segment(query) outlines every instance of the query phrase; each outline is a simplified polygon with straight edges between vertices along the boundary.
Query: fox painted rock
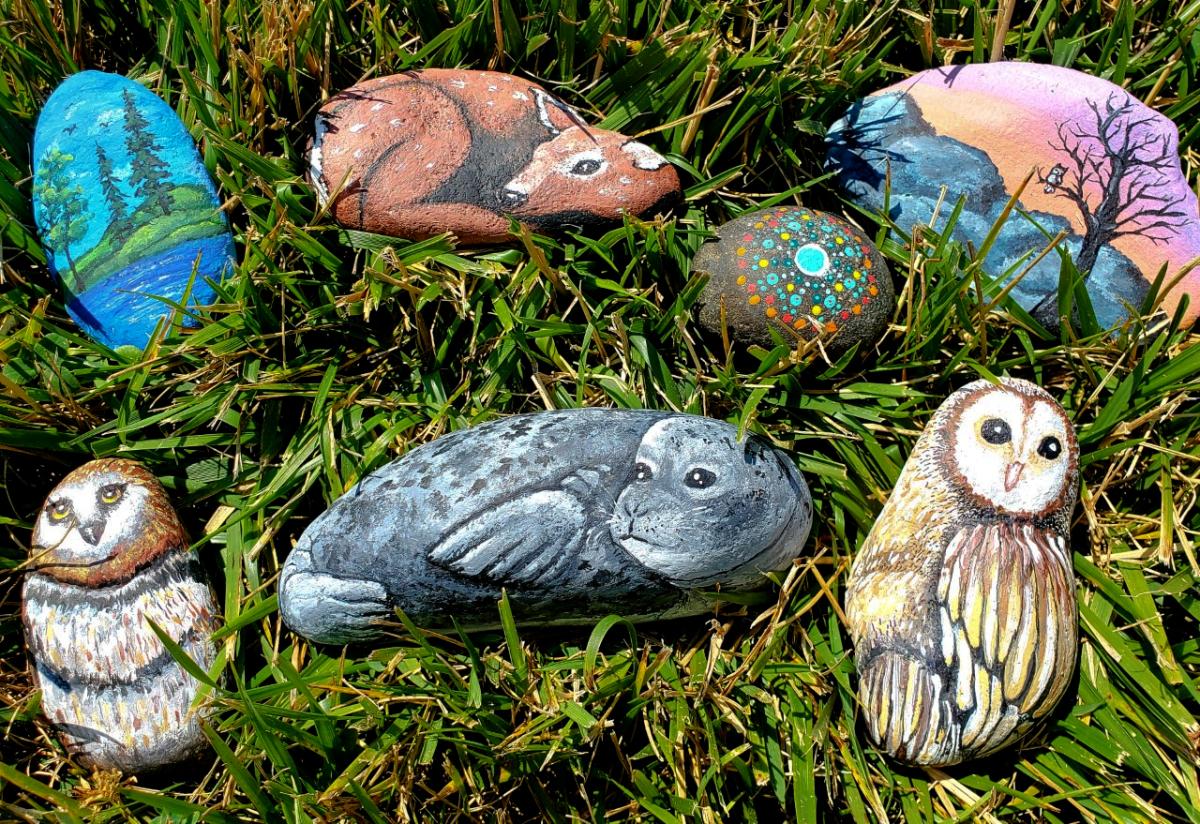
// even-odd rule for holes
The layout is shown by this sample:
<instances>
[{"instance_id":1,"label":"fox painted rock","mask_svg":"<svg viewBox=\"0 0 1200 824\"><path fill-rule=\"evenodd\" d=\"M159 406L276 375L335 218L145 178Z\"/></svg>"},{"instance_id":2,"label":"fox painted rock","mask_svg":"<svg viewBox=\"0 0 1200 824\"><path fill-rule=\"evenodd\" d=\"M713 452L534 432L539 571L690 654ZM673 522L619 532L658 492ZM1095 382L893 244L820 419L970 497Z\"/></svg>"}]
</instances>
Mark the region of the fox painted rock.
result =
<instances>
[{"instance_id":1,"label":"fox painted rock","mask_svg":"<svg viewBox=\"0 0 1200 824\"><path fill-rule=\"evenodd\" d=\"M310 177L322 204L329 204L334 217L345 227L416 240L449 231L466 244L498 242L510 238L510 217L541 231L618 222L624 214L643 215L668 207L681 198L680 179L666 159L644 144L615 132L590 128L576 111L534 83L510 75L483 71L430 69L383 77L360 84L335 95L318 113L310 158Z\"/></svg>"}]
</instances>

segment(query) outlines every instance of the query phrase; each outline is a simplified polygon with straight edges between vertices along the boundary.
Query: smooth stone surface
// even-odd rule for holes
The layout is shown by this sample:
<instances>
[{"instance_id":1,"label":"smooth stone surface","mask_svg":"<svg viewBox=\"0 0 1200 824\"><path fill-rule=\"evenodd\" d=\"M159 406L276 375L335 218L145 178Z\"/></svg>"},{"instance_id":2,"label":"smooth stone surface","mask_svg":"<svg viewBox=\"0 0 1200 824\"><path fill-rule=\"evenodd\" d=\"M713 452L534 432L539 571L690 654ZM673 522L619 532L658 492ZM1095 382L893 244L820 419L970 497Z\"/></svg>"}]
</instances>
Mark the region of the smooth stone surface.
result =
<instances>
[{"instance_id":1,"label":"smooth stone surface","mask_svg":"<svg viewBox=\"0 0 1200 824\"><path fill-rule=\"evenodd\" d=\"M510 75L484 71L428 69L374 79L345 90L328 101L317 115L315 138L310 153L310 176L323 206L332 197L331 213L345 227L416 240L450 231L464 244L510 240L510 216L540 231L620 222L623 214L646 215L662 210L682 198L678 174L663 157L642 143L610 131L589 127L576 111L534 83Z\"/></svg>"},{"instance_id":2,"label":"smooth stone surface","mask_svg":"<svg viewBox=\"0 0 1200 824\"><path fill-rule=\"evenodd\" d=\"M205 279L218 281L235 266L235 249L217 193L188 131L167 104L139 84L118 75L87 71L69 77L51 95L38 119L34 140L33 211L49 263L68 294L67 312L89 336L110 347L129 345L144 349L157 324L175 311L166 301L181 304L195 271L188 306L212 304L216 295Z\"/></svg>"},{"instance_id":3,"label":"smooth stone surface","mask_svg":"<svg viewBox=\"0 0 1200 824\"><path fill-rule=\"evenodd\" d=\"M739 342L772 346L772 328L783 341L796 342L820 336L827 351L842 352L857 341L871 347L882 335L893 311L895 300L891 278L882 255L860 231L842 219L802 207L784 206L748 213L719 227L716 240L704 244L693 259L692 270L711 276L700 298L699 319L704 328L717 335L722 331L722 313L732 337Z\"/></svg>"},{"instance_id":4,"label":"smooth stone surface","mask_svg":"<svg viewBox=\"0 0 1200 824\"><path fill-rule=\"evenodd\" d=\"M374 638L396 623L393 611L397 606L419 625L480 627L498 625L497 601L506 588L516 617L537 625L583 623L614 612L642 620L697 614L712 608L712 600L696 590L745 588L763 582L763 573L783 568L802 552L811 523L812 503L805 483L789 456L754 437L739 442L734 426L703 417L645 411L585 409L516 416L446 435L416 449L363 479L309 525L284 565L279 590L280 610L289 627L314 641L336 643Z\"/></svg>"},{"instance_id":5,"label":"smooth stone surface","mask_svg":"<svg viewBox=\"0 0 1200 824\"><path fill-rule=\"evenodd\" d=\"M43 711L57 728L66 747L85 765L130 773L148 771L195 757L208 747L199 723L207 709L192 710L200 685L173 658L149 624L152 620L204 670L214 663L216 650L210 636L220 624L214 597L188 547L186 536L161 484L141 465L130 460L102 459L87 463L67 475L51 492L37 517L32 539L32 557L22 594L24 625Z\"/></svg>"},{"instance_id":6,"label":"smooth stone surface","mask_svg":"<svg viewBox=\"0 0 1200 824\"><path fill-rule=\"evenodd\" d=\"M965 208L953 231L954 239L980 247L1013 193L1031 171L1035 173L986 258L986 274L1008 280L1021 272L1061 230L1068 234L1058 247L1070 254L1081 272L1089 271L1088 292L1099 323L1108 328L1121 323L1141 304L1160 269L1166 264L1168 284L1200 251L1200 221L1196 200L1181 169L1176 125L1106 80L1061 67L1019 63L991 63L925 71L857 102L827 133L828 163L851 198L868 210L883 211L885 180L890 172L889 216L904 230L931 222L944 185L947 193L933 225L942 231L959 197L966 197ZM1018 303L1052 328L1058 326L1057 296L1061 255L1051 252L1028 272L1011 293ZM1191 271L1167 297L1162 307L1172 313L1184 294L1192 296L1186 318L1199 315L1200 271Z\"/></svg>"},{"instance_id":7,"label":"smooth stone surface","mask_svg":"<svg viewBox=\"0 0 1200 824\"><path fill-rule=\"evenodd\" d=\"M1078 650L1078 617L1069 530L1078 492L1079 448L1071 421L1051 395L1028 381L1002 377L998 385L980 379L957 390L935 412L908 458L892 493L855 558L846 587L846 619L853 641L862 719L872 743L896 759L910 763L942 766L986 756L1014 743L1052 712L1072 682Z\"/></svg>"}]
</instances>

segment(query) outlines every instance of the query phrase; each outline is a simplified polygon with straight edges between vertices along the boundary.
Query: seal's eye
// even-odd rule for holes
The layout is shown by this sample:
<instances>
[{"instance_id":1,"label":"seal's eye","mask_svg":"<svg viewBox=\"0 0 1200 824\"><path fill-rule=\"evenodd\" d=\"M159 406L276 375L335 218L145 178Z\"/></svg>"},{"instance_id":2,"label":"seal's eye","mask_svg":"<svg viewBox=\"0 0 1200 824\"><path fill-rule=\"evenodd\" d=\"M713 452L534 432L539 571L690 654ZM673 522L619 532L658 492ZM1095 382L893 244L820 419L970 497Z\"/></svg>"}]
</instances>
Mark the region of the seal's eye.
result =
<instances>
[{"instance_id":1,"label":"seal's eye","mask_svg":"<svg viewBox=\"0 0 1200 824\"><path fill-rule=\"evenodd\" d=\"M646 463L638 462L634 467L636 481L641 482L649 482L653 477L653 471Z\"/></svg>"},{"instance_id":2,"label":"seal's eye","mask_svg":"<svg viewBox=\"0 0 1200 824\"><path fill-rule=\"evenodd\" d=\"M588 176L593 175L601 169L602 165L601 161L591 158L585 158L575 163L569 174L580 176Z\"/></svg>"},{"instance_id":3,"label":"seal's eye","mask_svg":"<svg viewBox=\"0 0 1200 824\"><path fill-rule=\"evenodd\" d=\"M71 510L70 504L64 500L57 500L49 504L48 509L48 513L52 521L58 522L63 520L67 517Z\"/></svg>"},{"instance_id":4,"label":"seal's eye","mask_svg":"<svg viewBox=\"0 0 1200 824\"><path fill-rule=\"evenodd\" d=\"M1004 420L997 418L989 418L983 422L980 432L982 439L990 444L997 445L1001 445L1010 442L1012 437L1011 428Z\"/></svg>"},{"instance_id":5,"label":"seal's eye","mask_svg":"<svg viewBox=\"0 0 1200 824\"><path fill-rule=\"evenodd\" d=\"M700 467L696 467L688 471L684 479L687 486L695 488L705 488L710 486L716 482L716 475L709 470Z\"/></svg>"},{"instance_id":6,"label":"seal's eye","mask_svg":"<svg viewBox=\"0 0 1200 824\"><path fill-rule=\"evenodd\" d=\"M1048 436L1042 440L1036 452L1042 457L1048 460L1054 460L1061 454L1062 450L1060 441L1055 436Z\"/></svg>"},{"instance_id":7,"label":"seal's eye","mask_svg":"<svg viewBox=\"0 0 1200 824\"><path fill-rule=\"evenodd\" d=\"M125 484L118 483L104 486L100 490L99 497L101 502L109 505L114 504L122 498L125 490Z\"/></svg>"}]
</instances>

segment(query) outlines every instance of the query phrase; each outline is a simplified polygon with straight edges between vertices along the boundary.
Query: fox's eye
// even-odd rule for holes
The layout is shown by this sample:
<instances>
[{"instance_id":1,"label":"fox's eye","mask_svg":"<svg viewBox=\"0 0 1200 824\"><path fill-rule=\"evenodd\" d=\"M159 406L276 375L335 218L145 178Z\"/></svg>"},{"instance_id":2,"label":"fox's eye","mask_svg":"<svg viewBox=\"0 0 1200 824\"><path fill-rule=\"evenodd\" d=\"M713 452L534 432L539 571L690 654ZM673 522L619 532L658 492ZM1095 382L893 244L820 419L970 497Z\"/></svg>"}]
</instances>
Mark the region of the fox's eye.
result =
<instances>
[{"instance_id":1,"label":"fox's eye","mask_svg":"<svg viewBox=\"0 0 1200 824\"><path fill-rule=\"evenodd\" d=\"M598 160L590 158L585 158L575 163L570 172L572 175L583 176L589 176L598 172L602 167L602 162Z\"/></svg>"}]
</instances>

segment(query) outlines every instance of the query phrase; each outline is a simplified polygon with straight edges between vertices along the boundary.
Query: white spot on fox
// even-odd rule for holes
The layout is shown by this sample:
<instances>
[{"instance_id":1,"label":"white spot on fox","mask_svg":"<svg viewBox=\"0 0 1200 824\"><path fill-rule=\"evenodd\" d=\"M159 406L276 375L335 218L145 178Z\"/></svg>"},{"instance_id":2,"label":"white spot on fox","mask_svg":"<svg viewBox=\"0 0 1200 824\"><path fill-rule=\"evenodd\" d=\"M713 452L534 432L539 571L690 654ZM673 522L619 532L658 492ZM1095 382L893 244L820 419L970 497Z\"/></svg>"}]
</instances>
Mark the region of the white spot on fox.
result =
<instances>
[{"instance_id":1,"label":"white spot on fox","mask_svg":"<svg viewBox=\"0 0 1200 824\"><path fill-rule=\"evenodd\" d=\"M381 102L377 102L371 107L370 111L374 112L379 111L384 108L385 103Z\"/></svg>"},{"instance_id":2,"label":"white spot on fox","mask_svg":"<svg viewBox=\"0 0 1200 824\"><path fill-rule=\"evenodd\" d=\"M353 125L348 129L352 133L357 133L361 131L366 128L366 123L358 123Z\"/></svg>"},{"instance_id":3,"label":"white spot on fox","mask_svg":"<svg viewBox=\"0 0 1200 824\"><path fill-rule=\"evenodd\" d=\"M632 181L628 176L622 175L619 179L619 184L626 186L631 185Z\"/></svg>"},{"instance_id":4,"label":"white spot on fox","mask_svg":"<svg viewBox=\"0 0 1200 824\"><path fill-rule=\"evenodd\" d=\"M495 92L499 90L497 86L493 84L489 84L486 89L491 92Z\"/></svg>"},{"instance_id":5,"label":"white spot on fox","mask_svg":"<svg viewBox=\"0 0 1200 824\"><path fill-rule=\"evenodd\" d=\"M433 162L430 162L426 164L425 168L427 169L431 169L435 166Z\"/></svg>"},{"instance_id":6,"label":"white spot on fox","mask_svg":"<svg viewBox=\"0 0 1200 824\"><path fill-rule=\"evenodd\" d=\"M645 144L635 141L631 141L622 145L621 150L632 156L635 168L649 171L656 170L666 165L667 161L664 157Z\"/></svg>"},{"instance_id":7,"label":"white spot on fox","mask_svg":"<svg viewBox=\"0 0 1200 824\"><path fill-rule=\"evenodd\" d=\"M399 127L402 123L401 118L392 118L388 123L394 127Z\"/></svg>"},{"instance_id":8,"label":"white spot on fox","mask_svg":"<svg viewBox=\"0 0 1200 824\"><path fill-rule=\"evenodd\" d=\"M512 93L512 99L520 101L528 101L529 97L522 92L518 91Z\"/></svg>"},{"instance_id":9,"label":"white spot on fox","mask_svg":"<svg viewBox=\"0 0 1200 824\"><path fill-rule=\"evenodd\" d=\"M353 157L356 161L357 160L361 159L363 155L363 149L354 150Z\"/></svg>"},{"instance_id":10,"label":"white spot on fox","mask_svg":"<svg viewBox=\"0 0 1200 824\"><path fill-rule=\"evenodd\" d=\"M466 82L460 79L457 80L451 80L450 83L453 87L461 89L466 89Z\"/></svg>"}]
</instances>

